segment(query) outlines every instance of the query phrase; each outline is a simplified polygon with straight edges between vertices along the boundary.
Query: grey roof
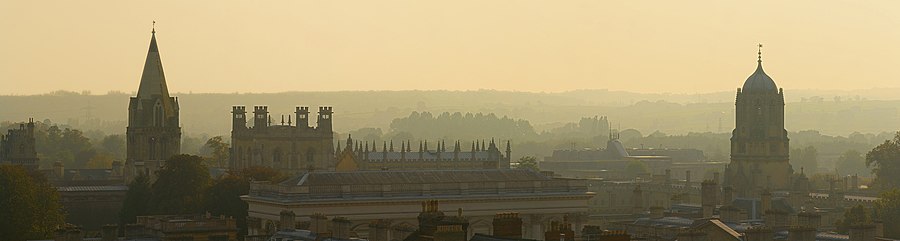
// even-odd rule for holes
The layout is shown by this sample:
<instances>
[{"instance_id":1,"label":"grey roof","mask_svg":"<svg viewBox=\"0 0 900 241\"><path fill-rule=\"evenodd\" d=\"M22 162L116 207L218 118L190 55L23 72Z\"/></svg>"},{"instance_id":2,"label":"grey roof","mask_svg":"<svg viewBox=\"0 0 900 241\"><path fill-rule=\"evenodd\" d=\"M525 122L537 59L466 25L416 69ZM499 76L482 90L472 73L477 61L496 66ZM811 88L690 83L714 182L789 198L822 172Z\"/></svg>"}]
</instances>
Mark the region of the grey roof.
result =
<instances>
[{"instance_id":1,"label":"grey roof","mask_svg":"<svg viewBox=\"0 0 900 241\"><path fill-rule=\"evenodd\" d=\"M341 185L351 185L366 184L373 185L396 184L448 183L473 182L498 182L521 181L533 181L550 180L551 178L530 170L506 169L487 169L485 170L413 170L379 171L337 172L312 172L304 173L281 183L281 185L312 186Z\"/></svg>"},{"instance_id":2,"label":"grey roof","mask_svg":"<svg viewBox=\"0 0 900 241\"><path fill-rule=\"evenodd\" d=\"M168 99L168 92L164 73L160 57L154 30L152 34L150 45L144 66L138 91L137 96L139 98L151 98L155 95L159 95L163 99Z\"/></svg>"},{"instance_id":3,"label":"grey roof","mask_svg":"<svg viewBox=\"0 0 900 241\"><path fill-rule=\"evenodd\" d=\"M61 192L86 192L107 191L127 191L129 186L121 185L111 185L109 186L71 186L57 187L57 190Z\"/></svg>"},{"instance_id":4,"label":"grey roof","mask_svg":"<svg viewBox=\"0 0 900 241\"><path fill-rule=\"evenodd\" d=\"M748 78L745 82L742 88L742 92L746 93L747 92L763 93L766 92L777 92L777 87L775 83L772 78L767 75L764 71L760 61L756 70Z\"/></svg>"}]
</instances>

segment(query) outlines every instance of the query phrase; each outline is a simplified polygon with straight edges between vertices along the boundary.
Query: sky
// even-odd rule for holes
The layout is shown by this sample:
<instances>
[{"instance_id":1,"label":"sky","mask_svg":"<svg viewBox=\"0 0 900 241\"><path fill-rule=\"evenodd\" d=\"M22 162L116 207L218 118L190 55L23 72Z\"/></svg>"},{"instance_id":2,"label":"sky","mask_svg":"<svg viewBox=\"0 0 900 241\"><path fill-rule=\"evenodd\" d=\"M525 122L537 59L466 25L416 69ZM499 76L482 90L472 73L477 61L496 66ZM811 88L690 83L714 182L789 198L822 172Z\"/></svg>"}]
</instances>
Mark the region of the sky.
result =
<instances>
[{"instance_id":1,"label":"sky","mask_svg":"<svg viewBox=\"0 0 900 241\"><path fill-rule=\"evenodd\" d=\"M900 1L875 0L861 1L819 0L772 1L700 0L696 1L598 0L465 0L443 1L400 0L285 0L243 1L221 0L155 1L94 0L88 1L0 1L0 95L21 95L45 93L57 90L88 91L98 95L111 91L136 92L154 21L170 92L257 92L364 90L469 90L488 89L539 92L557 92L582 89L603 89L650 93L702 93L735 90L756 69L757 43L763 43L763 63L768 74L784 89L820 89L835 90L900 87Z\"/></svg>"}]
</instances>

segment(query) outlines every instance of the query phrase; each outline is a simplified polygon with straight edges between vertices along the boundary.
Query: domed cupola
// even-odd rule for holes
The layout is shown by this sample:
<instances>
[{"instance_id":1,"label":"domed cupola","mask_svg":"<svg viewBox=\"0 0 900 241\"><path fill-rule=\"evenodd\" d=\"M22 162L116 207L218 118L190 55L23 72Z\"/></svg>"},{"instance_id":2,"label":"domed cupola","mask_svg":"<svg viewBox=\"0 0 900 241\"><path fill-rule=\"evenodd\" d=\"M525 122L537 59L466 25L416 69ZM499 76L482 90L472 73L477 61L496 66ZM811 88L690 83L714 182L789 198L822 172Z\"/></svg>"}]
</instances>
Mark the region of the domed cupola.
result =
<instances>
[{"instance_id":1,"label":"domed cupola","mask_svg":"<svg viewBox=\"0 0 900 241\"><path fill-rule=\"evenodd\" d=\"M770 92L777 93L778 89L774 81L764 71L761 62L761 48L758 54L758 64L757 68L751 76L749 76L743 85L742 90L743 93L752 92L757 93L761 93ZM760 49L763 45L759 45Z\"/></svg>"}]
</instances>

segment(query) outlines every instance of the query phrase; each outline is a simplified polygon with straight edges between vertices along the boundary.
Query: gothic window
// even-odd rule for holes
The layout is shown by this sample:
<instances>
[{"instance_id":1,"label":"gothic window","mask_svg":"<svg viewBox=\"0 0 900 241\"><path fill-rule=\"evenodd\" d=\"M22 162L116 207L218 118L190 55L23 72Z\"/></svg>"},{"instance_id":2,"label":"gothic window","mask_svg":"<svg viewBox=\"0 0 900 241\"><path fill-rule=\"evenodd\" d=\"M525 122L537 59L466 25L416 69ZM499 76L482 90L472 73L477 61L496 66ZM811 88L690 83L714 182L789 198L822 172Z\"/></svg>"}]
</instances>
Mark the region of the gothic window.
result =
<instances>
[{"instance_id":1,"label":"gothic window","mask_svg":"<svg viewBox=\"0 0 900 241\"><path fill-rule=\"evenodd\" d=\"M272 157L273 163L273 167L281 167L282 165L282 154L280 148L276 148L273 152Z\"/></svg>"},{"instance_id":2,"label":"gothic window","mask_svg":"<svg viewBox=\"0 0 900 241\"><path fill-rule=\"evenodd\" d=\"M306 154L306 162L308 166L309 164L311 167L314 163L315 150L313 149L309 149Z\"/></svg>"},{"instance_id":3,"label":"gothic window","mask_svg":"<svg viewBox=\"0 0 900 241\"><path fill-rule=\"evenodd\" d=\"M154 108L153 121L153 126L163 126L164 124L164 115L161 103L157 102Z\"/></svg>"}]
</instances>

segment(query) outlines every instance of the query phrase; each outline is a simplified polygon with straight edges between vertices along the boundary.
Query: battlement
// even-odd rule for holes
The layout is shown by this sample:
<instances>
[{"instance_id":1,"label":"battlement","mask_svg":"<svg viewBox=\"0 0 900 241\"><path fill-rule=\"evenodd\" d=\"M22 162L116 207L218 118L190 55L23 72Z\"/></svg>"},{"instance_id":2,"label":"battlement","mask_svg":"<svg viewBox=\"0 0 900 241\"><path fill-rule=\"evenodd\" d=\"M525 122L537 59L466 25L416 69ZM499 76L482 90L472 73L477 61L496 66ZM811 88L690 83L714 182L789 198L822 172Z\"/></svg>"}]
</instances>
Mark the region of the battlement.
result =
<instances>
[{"instance_id":1,"label":"battlement","mask_svg":"<svg viewBox=\"0 0 900 241\"><path fill-rule=\"evenodd\" d=\"M322 106L324 107L319 107L319 112L332 112L332 107L326 106Z\"/></svg>"},{"instance_id":2,"label":"battlement","mask_svg":"<svg viewBox=\"0 0 900 241\"><path fill-rule=\"evenodd\" d=\"M261 112L259 111L266 112L268 110L268 106L254 106L254 111L257 112Z\"/></svg>"},{"instance_id":3,"label":"battlement","mask_svg":"<svg viewBox=\"0 0 900 241\"><path fill-rule=\"evenodd\" d=\"M295 112L304 113L308 113L309 111L309 107L303 106L299 106L295 107Z\"/></svg>"},{"instance_id":4,"label":"battlement","mask_svg":"<svg viewBox=\"0 0 900 241\"><path fill-rule=\"evenodd\" d=\"M233 113L244 113L246 112L246 108L245 106L241 106L237 105L232 107L233 111Z\"/></svg>"}]
</instances>

